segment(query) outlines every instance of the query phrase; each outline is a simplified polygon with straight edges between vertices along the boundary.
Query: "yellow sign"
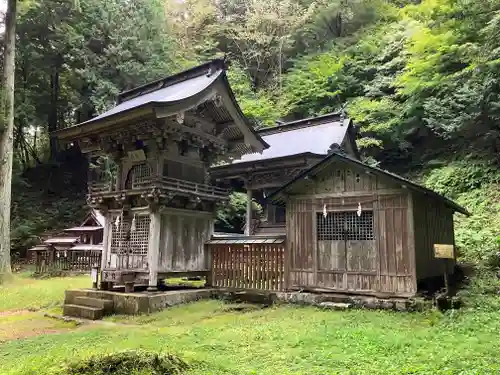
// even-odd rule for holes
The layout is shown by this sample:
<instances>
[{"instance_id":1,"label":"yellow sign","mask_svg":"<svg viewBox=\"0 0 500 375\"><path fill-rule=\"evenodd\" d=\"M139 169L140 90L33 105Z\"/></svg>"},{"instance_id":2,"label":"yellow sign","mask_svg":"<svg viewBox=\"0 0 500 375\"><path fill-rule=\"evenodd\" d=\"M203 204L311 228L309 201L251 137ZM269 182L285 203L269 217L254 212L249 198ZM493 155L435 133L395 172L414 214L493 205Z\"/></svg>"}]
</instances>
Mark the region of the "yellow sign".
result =
<instances>
[{"instance_id":1,"label":"yellow sign","mask_svg":"<svg viewBox=\"0 0 500 375\"><path fill-rule=\"evenodd\" d=\"M434 244L435 259L436 258L453 259L454 257L454 247L453 245L445 244Z\"/></svg>"}]
</instances>

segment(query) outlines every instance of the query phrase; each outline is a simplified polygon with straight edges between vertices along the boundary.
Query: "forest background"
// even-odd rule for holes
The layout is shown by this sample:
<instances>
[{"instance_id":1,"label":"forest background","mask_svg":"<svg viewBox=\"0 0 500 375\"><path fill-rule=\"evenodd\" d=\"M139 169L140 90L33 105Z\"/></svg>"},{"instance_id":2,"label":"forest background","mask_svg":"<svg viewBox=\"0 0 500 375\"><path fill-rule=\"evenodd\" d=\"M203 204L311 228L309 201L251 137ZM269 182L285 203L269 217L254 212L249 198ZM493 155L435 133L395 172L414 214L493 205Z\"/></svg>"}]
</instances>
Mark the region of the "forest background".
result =
<instances>
[{"instance_id":1,"label":"forest background","mask_svg":"<svg viewBox=\"0 0 500 375\"><path fill-rule=\"evenodd\" d=\"M191 67L216 57L225 56L230 62L229 79L242 109L257 128L273 125L278 122L344 110L359 127L358 145L365 161L413 179L457 201L473 213L470 218L456 217L456 234L460 259L490 268L499 267L500 175L500 0L183 0L80 0L77 8L70 0L32 0L21 6L17 28L13 201L12 208L12 252L20 255L46 231L56 231L85 216L87 164L79 154L60 152L48 133L85 120L113 106L119 92ZM230 205L218 211L218 228L239 231L245 207L244 195L232 194Z\"/></svg>"}]
</instances>

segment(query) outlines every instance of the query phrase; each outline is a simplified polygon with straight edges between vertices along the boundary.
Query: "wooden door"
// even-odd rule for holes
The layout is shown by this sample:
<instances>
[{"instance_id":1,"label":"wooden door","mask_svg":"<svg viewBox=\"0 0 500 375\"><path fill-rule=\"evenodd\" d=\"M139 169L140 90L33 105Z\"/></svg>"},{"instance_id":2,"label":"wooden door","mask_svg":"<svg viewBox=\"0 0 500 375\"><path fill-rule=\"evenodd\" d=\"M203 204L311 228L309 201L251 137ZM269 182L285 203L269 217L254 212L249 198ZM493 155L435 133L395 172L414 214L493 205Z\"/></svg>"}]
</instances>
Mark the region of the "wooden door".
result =
<instances>
[{"instance_id":1,"label":"wooden door","mask_svg":"<svg viewBox=\"0 0 500 375\"><path fill-rule=\"evenodd\" d=\"M325 213L317 213L317 280L318 286L340 290L372 290L374 286L372 276L376 276L376 272L378 265L378 260L374 238L374 224L372 211L364 211L360 213L356 211L336 211Z\"/></svg>"}]
</instances>

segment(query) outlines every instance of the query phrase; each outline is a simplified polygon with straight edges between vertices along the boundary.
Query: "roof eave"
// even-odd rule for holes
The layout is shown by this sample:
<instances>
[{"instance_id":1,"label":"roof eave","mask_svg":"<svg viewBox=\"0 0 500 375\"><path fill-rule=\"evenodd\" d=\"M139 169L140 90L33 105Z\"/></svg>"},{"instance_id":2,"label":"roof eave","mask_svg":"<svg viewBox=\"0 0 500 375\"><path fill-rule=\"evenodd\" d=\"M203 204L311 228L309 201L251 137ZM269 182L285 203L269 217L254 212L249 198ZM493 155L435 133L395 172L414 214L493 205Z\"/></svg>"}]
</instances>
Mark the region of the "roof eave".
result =
<instances>
[{"instance_id":1,"label":"roof eave","mask_svg":"<svg viewBox=\"0 0 500 375\"><path fill-rule=\"evenodd\" d=\"M226 73L224 71L221 75L219 84L223 86L222 94L224 103L225 103L231 115L240 129L244 133L245 142L249 142L253 149L257 152L261 152L271 146L266 142L264 140L253 127L243 113L238 103L230 86Z\"/></svg>"},{"instance_id":2,"label":"roof eave","mask_svg":"<svg viewBox=\"0 0 500 375\"><path fill-rule=\"evenodd\" d=\"M279 157L260 160L250 160L252 161L234 163L211 167L210 170L217 172L227 170L244 168L248 169L249 167L253 169L261 165L265 165L276 162L296 159L309 158L316 159L324 158L324 155L317 154L309 152L304 153L296 154Z\"/></svg>"}]
</instances>

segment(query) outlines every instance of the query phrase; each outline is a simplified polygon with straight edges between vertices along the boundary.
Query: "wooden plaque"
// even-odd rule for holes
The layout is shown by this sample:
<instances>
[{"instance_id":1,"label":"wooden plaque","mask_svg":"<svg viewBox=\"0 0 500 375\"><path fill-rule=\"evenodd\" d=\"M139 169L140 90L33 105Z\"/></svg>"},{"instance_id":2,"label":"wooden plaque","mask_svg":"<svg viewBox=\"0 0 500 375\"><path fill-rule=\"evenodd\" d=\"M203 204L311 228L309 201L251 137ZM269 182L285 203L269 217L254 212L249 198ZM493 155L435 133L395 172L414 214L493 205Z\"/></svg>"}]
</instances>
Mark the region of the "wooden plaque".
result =
<instances>
[{"instance_id":1,"label":"wooden plaque","mask_svg":"<svg viewBox=\"0 0 500 375\"><path fill-rule=\"evenodd\" d=\"M141 150L129 151L128 154L129 159L133 162L139 162L147 160L144 152L141 148Z\"/></svg>"},{"instance_id":2,"label":"wooden plaque","mask_svg":"<svg viewBox=\"0 0 500 375\"><path fill-rule=\"evenodd\" d=\"M434 244L434 248L435 258L448 259L453 259L454 257L454 247L453 245L445 244Z\"/></svg>"}]
</instances>

